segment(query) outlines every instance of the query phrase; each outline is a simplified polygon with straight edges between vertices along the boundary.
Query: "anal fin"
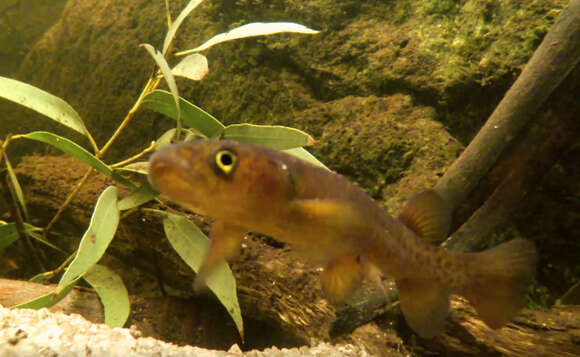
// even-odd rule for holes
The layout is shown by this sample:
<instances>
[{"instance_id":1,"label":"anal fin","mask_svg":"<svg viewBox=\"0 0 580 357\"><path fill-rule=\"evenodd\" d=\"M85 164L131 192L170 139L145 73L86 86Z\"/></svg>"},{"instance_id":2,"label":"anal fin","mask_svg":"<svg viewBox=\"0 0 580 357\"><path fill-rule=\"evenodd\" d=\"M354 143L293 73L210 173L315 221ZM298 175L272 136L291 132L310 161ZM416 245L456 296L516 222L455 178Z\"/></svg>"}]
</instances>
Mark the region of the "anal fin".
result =
<instances>
[{"instance_id":1,"label":"anal fin","mask_svg":"<svg viewBox=\"0 0 580 357\"><path fill-rule=\"evenodd\" d=\"M424 338L432 338L442 331L444 327L449 308L449 292L443 287L435 282L423 279L415 279L409 278L396 281L402 312L409 326L420 336Z\"/></svg>"}]
</instances>

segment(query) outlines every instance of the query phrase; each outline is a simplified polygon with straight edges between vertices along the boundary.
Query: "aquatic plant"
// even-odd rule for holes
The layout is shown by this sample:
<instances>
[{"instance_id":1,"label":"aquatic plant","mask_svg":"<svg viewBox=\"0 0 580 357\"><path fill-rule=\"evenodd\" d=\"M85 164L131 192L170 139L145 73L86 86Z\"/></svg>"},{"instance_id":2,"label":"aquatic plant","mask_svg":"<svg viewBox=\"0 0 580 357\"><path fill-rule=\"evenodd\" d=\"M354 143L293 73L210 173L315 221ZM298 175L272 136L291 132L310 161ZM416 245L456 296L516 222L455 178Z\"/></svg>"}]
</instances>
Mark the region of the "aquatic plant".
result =
<instances>
[{"instance_id":1,"label":"aquatic plant","mask_svg":"<svg viewBox=\"0 0 580 357\"><path fill-rule=\"evenodd\" d=\"M62 274L57 288L52 292L13 307L41 308L57 304L82 279L94 288L104 305L105 321L109 326L123 326L129 316L130 306L127 290L120 276L110 269L98 263L115 235L123 211L138 209L145 203L156 199L157 194L144 179L136 182L126 176L127 171L146 175L146 163L137 161L156 149L180 138L224 138L260 144L287 151L304 159L322 165L316 158L302 148L315 142L308 134L296 129L280 126L241 124L224 125L219 120L180 96L174 77L178 76L200 81L208 72L208 60L201 52L223 42L285 32L311 34L318 33L302 25L286 22L264 23L249 23L217 35L196 48L176 53L176 57L184 57L177 65L170 67L168 60L174 38L185 18L204 0L191 0L173 22L167 8L168 30L160 51L149 44L141 45L153 58L159 69L153 72L136 101L114 133L103 146L99 147L76 110L62 99L31 85L12 79L0 77L0 96L36 111L50 119L83 135L90 144L90 151L71 139L45 131L34 131L26 134L10 135L0 142L0 161L6 167L10 191L15 202L16 220L12 222L0 221L0 251L19 239L24 239L31 248L30 238L59 251L64 251L50 242L49 233L66 208L92 172L97 172L132 190L131 194L122 199L118 198L116 185L107 187L98 198L89 224L76 251L72 254L56 269L36 275L31 281L45 281ZM50 145L90 166L46 227L37 227L32 224L23 192L6 152L11 142L23 139L37 141ZM139 108L149 108L175 120L176 126L130 158L114 163L106 163L102 158L131 121ZM165 232L170 243L183 260L194 270L198 269L210 241L199 228L184 216L160 210L148 209L162 215ZM243 333L242 319L236 293L235 281L229 267L225 263L206 283L230 313L242 337ZM169 91L157 89L162 79L166 81Z\"/></svg>"}]
</instances>

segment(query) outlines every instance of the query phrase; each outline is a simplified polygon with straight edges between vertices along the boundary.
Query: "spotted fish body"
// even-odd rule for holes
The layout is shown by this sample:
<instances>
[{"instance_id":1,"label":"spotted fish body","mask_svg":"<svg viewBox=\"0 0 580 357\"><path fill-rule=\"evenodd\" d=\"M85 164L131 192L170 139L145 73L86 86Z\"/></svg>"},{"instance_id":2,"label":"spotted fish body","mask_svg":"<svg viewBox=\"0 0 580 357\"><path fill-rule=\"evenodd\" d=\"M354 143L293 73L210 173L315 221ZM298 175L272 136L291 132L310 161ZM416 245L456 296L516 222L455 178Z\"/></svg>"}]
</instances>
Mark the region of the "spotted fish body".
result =
<instances>
[{"instance_id":1,"label":"spotted fish body","mask_svg":"<svg viewBox=\"0 0 580 357\"><path fill-rule=\"evenodd\" d=\"M500 327L518 312L534 272L537 257L534 245L526 240L516 239L481 253L450 253L428 242L445 238L449 226L451 211L445 201L434 191L426 191L415 196L397 218L390 215L362 190L342 176L282 152L242 143L207 140L172 145L155 153L150 160L149 179L153 186L171 200L193 211L216 218L210 234L212 242L196 281L199 285L216 264L235 255L245 234L250 231L269 235L292 246L315 264L324 267L321 277L322 287L327 299L334 304L342 303L357 289L364 277L379 283L383 275L396 280L403 313L410 326L422 337L432 337L443 329L449 306L449 294L464 295L472 302L482 318L492 328Z\"/></svg>"}]
</instances>

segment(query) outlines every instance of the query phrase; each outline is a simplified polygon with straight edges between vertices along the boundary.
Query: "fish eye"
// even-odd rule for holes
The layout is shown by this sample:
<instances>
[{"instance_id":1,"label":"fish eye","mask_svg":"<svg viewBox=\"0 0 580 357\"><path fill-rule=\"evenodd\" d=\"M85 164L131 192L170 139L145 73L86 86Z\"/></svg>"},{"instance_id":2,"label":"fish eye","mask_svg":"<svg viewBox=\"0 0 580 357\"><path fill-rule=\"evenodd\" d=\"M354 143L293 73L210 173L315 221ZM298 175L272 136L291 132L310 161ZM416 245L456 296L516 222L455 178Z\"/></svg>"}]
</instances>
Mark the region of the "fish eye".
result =
<instances>
[{"instance_id":1,"label":"fish eye","mask_svg":"<svg viewBox=\"0 0 580 357\"><path fill-rule=\"evenodd\" d=\"M216 153L215 157L215 161L216 165L220 172L226 175L230 175L233 171L236 165L237 157L231 150L225 149L221 149Z\"/></svg>"}]
</instances>

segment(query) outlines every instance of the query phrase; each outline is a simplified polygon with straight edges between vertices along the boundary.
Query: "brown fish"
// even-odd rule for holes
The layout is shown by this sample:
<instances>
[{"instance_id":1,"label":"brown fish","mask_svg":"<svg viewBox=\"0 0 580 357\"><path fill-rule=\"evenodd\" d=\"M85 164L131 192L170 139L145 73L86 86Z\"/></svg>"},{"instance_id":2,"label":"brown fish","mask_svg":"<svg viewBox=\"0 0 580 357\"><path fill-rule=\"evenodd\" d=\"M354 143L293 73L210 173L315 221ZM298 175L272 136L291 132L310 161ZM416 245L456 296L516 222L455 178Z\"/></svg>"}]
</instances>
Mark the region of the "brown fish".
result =
<instances>
[{"instance_id":1,"label":"brown fish","mask_svg":"<svg viewBox=\"0 0 580 357\"><path fill-rule=\"evenodd\" d=\"M172 145L156 152L150 160L149 179L152 185L171 200L189 209L217 219L210 232L212 241L196 282L202 281L216 264L235 255L245 234L250 231L264 233L290 245L302 252L314 263L324 267L321 277L322 288L329 302L336 304L343 302L359 287L364 277L379 281L382 275L393 278L397 284L402 311L410 327L422 337L433 337L443 329L449 306L449 294L459 294L470 300L485 323L492 328L500 327L516 315L522 305L529 284L534 274L537 254L533 243L518 238L481 253L459 253L449 252L428 242L445 238L449 227L451 211L447 204L435 191L429 190L413 197L397 219L391 216L362 190L340 175L313 165L288 154L261 147L229 141L197 141Z\"/></svg>"}]
</instances>

